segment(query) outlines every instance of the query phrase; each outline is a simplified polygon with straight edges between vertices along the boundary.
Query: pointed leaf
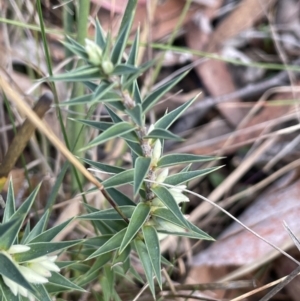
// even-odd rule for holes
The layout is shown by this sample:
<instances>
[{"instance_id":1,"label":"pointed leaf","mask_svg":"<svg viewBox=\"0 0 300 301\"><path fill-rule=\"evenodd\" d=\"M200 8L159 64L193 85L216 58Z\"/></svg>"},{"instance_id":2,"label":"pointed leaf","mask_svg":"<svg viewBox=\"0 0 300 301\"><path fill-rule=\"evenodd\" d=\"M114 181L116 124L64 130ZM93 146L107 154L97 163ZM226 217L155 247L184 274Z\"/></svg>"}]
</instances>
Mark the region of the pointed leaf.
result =
<instances>
[{"instance_id":1,"label":"pointed leaf","mask_svg":"<svg viewBox=\"0 0 300 301\"><path fill-rule=\"evenodd\" d=\"M125 234L123 239L119 250L119 254L121 254L134 238L143 225L147 219L148 217L150 212L150 208L149 204L148 204L141 202L135 207L135 209L131 218Z\"/></svg>"},{"instance_id":2,"label":"pointed leaf","mask_svg":"<svg viewBox=\"0 0 300 301\"><path fill-rule=\"evenodd\" d=\"M83 292L87 292L84 289L77 285L72 282L60 274L56 272L51 272L51 277L49 278L48 279L51 284L62 287L69 290L75 290Z\"/></svg>"},{"instance_id":3,"label":"pointed leaf","mask_svg":"<svg viewBox=\"0 0 300 301\"><path fill-rule=\"evenodd\" d=\"M134 244L138 254L143 266L145 273L146 278L150 289L155 300L155 290L153 278L153 270L150 257L148 253L148 251L145 245L142 240L135 239L134 242Z\"/></svg>"},{"instance_id":4,"label":"pointed leaf","mask_svg":"<svg viewBox=\"0 0 300 301\"><path fill-rule=\"evenodd\" d=\"M102 131L105 131L110 128L115 124L111 122L98 121L92 120L74 119L69 118L69 120L72 120L76 122L79 122L88 126L90 126L98 129Z\"/></svg>"},{"instance_id":5,"label":"pointed leaf","mask_svg":"<svg viewBox=\"0 0 300 301\"><path fill-rule=\"evenodd\" d=\"M118 190L113 188L110 188L106 190L106 191L116 203L119 206L123 206L127 205L132 206L136 206L136 205L129 197Z\"/></svg>"},{"instance_id":6,"label":"pointed leaf","mask_svg":"<svg viewBox=\"0 0 300 301\"><path fill-rule=\"evenodd\" d=\"M125 262L128 258L130 254L131 250L131 248L129 244L125 249L120 255L115 257L115 259L114 259L112 264L112 268Z\"/></svg>"},{"instance_id":7,"label":"pointed leaf","mask_svg":"<svg viewBox=\"0 0 300 301\"><path fill-rule=\"evenodd\" d=\"M39 220L32 230L26 237L26 238L23 243L26 244L32 240L37 236L41 234L45 229L47 225L49 214L49 210L47 210Z\"/></svg>"},{"instance_id":8,"label":"pointed leaf","mask_svg":"<svg viewBox=\"0 0 300 301\"><path fill-rule=\"evenodd\" d=\"M59 106L70 106L80 104L84 104L91 103L91 102L93 99L94 95L92 94L87 94L85 95L76 97L69 100L65 101L61 103L59 103Z\"/></svg>"},{"instance_id":9,"label":"pointed leaf","mask_svg":"<svg viewBox=\"0 0 300 301\"><path fill-rule=\"evenodd\" d=\"M130 87L131 89L133 83L135 82L137 78L147 70L153 65L155 61L153 60L151 60L140 66L139 67L137 71L133 74L128 76L128 77L124 83L122 84L123 90L130 90Z\"/></svg>"},{"instance_id":10,"label":"pointed leaf","mask_svg":"<svg viewBox=\"0 0 300 301\"><path fill-rule=\"evenodd\" d=\"M111 74L112 75L128 75L136 73L139 69L136 67L130 65L122 64L118 64L114 69Z\"/></svg>"},{"instance_id":11,"label":"pointed leaf","mask_svg":"<svg viewBox=\"0 0 300 301\"><path fill-rule=\"evenodd\" d=\"M34 284L33 286L35 290L33 293L33 294L37 300L42 301L52 301L52 299L45 288L43 284Z\"/></svg>"},{"instance_id":12,"label":"pointed leaf","mask_svg":"<svg viewBox=\"0 0 300 301\"><path fill-rule=\"evenodd\" d=\"M217 159L219 158L208 156L204 156L189 154L182 154L178 153L177 155L176 153L174 154L166 155L160 158L160 159L157 164L157 166L161 168L163 167L181 164L185 163L202 162L212 161Z\"/></svg>"},{"instance_id":13,"label":"pointed leaf","mask_svg":"<svg viewBox=\"0 0 300 301\"><path fill-rule=\"evenodd\" d=\"M169 191L168 189L162 186L157 186L151 189L154 193L169 210L185 225L188 227L189 227L187 220L186 220L181 211L173 196Z\"/></svg>"},{"instance_id":14,"label":"pointed leaf","mask_svg":"<svg viewBox=\"0 0 300 301\"><path fill-rule=\"evenodd\" d=\"M186 231L180 232L171 231L161 230L159 228L158 233L159 233L171 235L177 236L186 237L193 239L209 240L213 240L209 235L205 233L207 235L202 235L197 233L197 232L192 231L189 229L182 229Z\"/></svg>"},{"instance_id":15,"label":"pointed leaf","mask_svg":"<svg viewBox=\"0 0 300 301\"><path fill-rule=\"evenodd\" d=\"M87 54L85 49L80 48L77 46L73 44L66 42L62 42L62 44L74 54L75 54L81 58L87 61L88 59L88 54Z\"/></svg>"},{"instance_id":16,"label":"pointed leaf","mask_svg":"<svg viewBox=\"0 0 300 301\"><path fill-rule=\"evenodd\" d=\"M126 170L113 176L106 180L102 183L103 185L106 189L109 188L117 187L125 184L132 183L134 179L134 169L129 169L131 170Z\"/></svg>"},{"instance_id":17,"label":"pointed leaf","mask_svg":"<svg viewBox=\"0 0 300 301\"><path fill-rule=\"evenodd\" d=\"M77 218L81 220L123 220L123 219L114 208L110 208L110 209L103 210L96 212L91 213L82 215L78 217ZM132 215L136 206L119 206L118 208L120 209L127 218L131 218Z\"/></svg>"},{"instance_id":18,"label":"pointed leaf","mask_svg":"<svg viewBox=\"0 0 300 301\"><path fill-rule=\"evenodd\" d=\"M21 228L23 221L24 218L22 216L18 216L18 217L11 218L9 221L4 224L0 224L0 251L1 249L5 250L8 250L16 239Z\"/></svg>"},{"instance_id":19,"label":"pointed leaf","mask_svg":"<svg viewBox=\"0 0 300 301\"><path fill-rule=\"evenodd\" d=\"M177 108L169 113L160 118L154 125L154 128L168 129L189 107L193 102L197 99L198 95L197 96L193 98L187 102Z\"/></svg>"},{"instance_id":20,"label":"pointed leaf","mask_svg":"<svg viewBox=\"0 0 300 301\"><path fill-rule=\"evenodd\" d=\"M48 77L50 81L64 81L68 82L83 81L87 81L92 80L99 79L101 76L99 68L95 67L88 66L84 66L73 70L67 73L56 75L52 77Z\"/></svg>"},{"instance_id":21,"label":"pointed leaf","mask_svg":"<svg viewBox=\"0 0 300 301\"><path fill-rule=\"evenodd\" d=\"M135 123L140 126L143 126L143 117L142 108L140 104L137 104L136 106L131 109L127 109L126 111L130 116Z\"/></svg>"},{"instance_id":22,"label":"pointed leaf","mask_svg":"<svg viewBox=\"0 0 300 301\"><path fill-rule=\"evenodd\" d=\"M112 251L118 249L120 246L125 233L127 229L125 228L123 229L117 233L111 238L102 246L87 258L87 260Z\"/></svg>"},{"instance_id":23,"label":"pointed leaf","mask_svg":"<svg viewBox=\"0 0 300 301\"><path fill-rule=\"evenodd\" d=\"M10 178L7 194L5 208L3 216L2 223L4 223L10 219L11 217L15 212L15 202L13 186L12 180Z\"/></svg>"},{"instance_id":24,"label":"pointed leaf","mask_svg":"<svg viewBox=\"0 0 300 301\"><path fill-rule=\"evenodd\" d=\"M81 242L81 240L72 240L74 241L56 242L50 242L32 243L27 245L30 247L30 250L26 252L20 253L15 254L14 257L16 261L21 262L29 261L42 256L47 255L53 252L65 249L75 245Z\"/></svg>"},{"instance_id":25,"label":"pointed leaf","mask_svg":"<svg viewBox=\"0 0 300 301\"><path fill-rule=\"evenodd\" d=\"M166 178L164 182L165 183L170 185L174 185L174 186L182 184L199 177L203 176L221 168L222 167L214 167L210 168L199 170L183 172L178 173L178 174L171 175Z\"/></svg>"},{"instance_id":26,"label":"pointed leaf","mask_svg":"<svg viewBox=\"0 0 300 301\"><path fill-rule=\"evenodd\" d=\"M16 266L7 256L0 252L0 263L1 261L0 268L0 273L1 275L6 277L20 285L31 292L33 292L33 289L29 282L27 281Z\"/></svg>"},{"instance_id":27,"label":"pointed leaf","mask_svg":"<svg viewBox=\"0 0 300 301\"><path fill-rule=\"evenodd\" d=\"M134 195L136 196L140 189L144 180L148 173L150 166L151 162L151 158L141 157L140 157L136 159L134 171Z\"/></svg>"},{"instance_id":28,"label":"pointed leaf","mask_svg":"<svg viewBox=\"0 0 300 301\"><path fill-rule=\"evenodd\" d=\"M34 201L36 197L38 192L41 185L40 183L32 192L22 204L12 216L12 218L17 217L23 216L23 222L25 218L31 208Z\"/></svg>"},{"instance_id":29,"label":"pointed leaf","mask_svg":"<svg viewBox=\"0 0 300 301\"><path fill-rule=\"evenodd\" d=\"M137 143L139 143L139 139L136 133L135 132L131 132L121 136L127 141L131 141ZM107 106L105 106L110 116L114 123L119 123L124 122L116 113Z\"/></svg>"},{"instance_id":30,"label":"pointed leaf","mask_svg":"<svg viewBox=\"0 0 300 301\"><path fill-rule=\"evenodd\" d=\"M149 138L156 139L165 139L179 141L183 141L184 139L179 136L174 134L168 130L162 129L153 129L148 135L143 138L147 139L151 139Z\"/></svg>"},{"instance_id":31,"label":"pointed leaf","mask_svg":"<svg viewBox=\"0 0 300 301\"><path fill-rule=\"evenodd\" d=\"M166 83L150 93L145 99L143 103L142 104L143 112L147 112L149 110L156 104L159 99L175 86L183 77L185 77L188 72L186 72L176 77L170 81Z\"/></svg>"},{"instance_id":32,"label":"pointed leaf","mask_svg":"<svg viewBox=\"0 0 300 301\"><path fill-rule=\"evenodd\" d=\"M126 64L129 65L135 66L136 64L136 59L138 54L139 42L139 37L140 31L138 27L135 37L135 38L130 50Z\"/></svg>"},{"instance_id":33,"label":"pointed leaf","mask_svg":"<svg viewBox=\"0 0 300 301\"><path fill-rule=\"evenodd\" d=\"M115 124L108 129L102 133L88 144L87 146L78 151L82 151L98 145L103 143L114 138L125 134L131 132L135 130L134 126L130 124L127 122L122 122Z\"/></svg>"},{"instance_id":34,"label":"pointed leaf","mask_svg":"<svg viewBox=\"0 0 300 301\"><path fill-rule=\"evenodd\" d=\"M110 173L112 173L117 174L126 170L126 169L119 167L106 164L97 161L93 161L85 158L81 158L82 161L96 168L97 169Z\"/></svg>"},{"instance_id":35,"label":"pointed leaf","mask_svg":"<svg viewBox=\"0 0 300 301\"><path fill-rule=\"evenodd\" d=\"M106 44L106 39L104 35L103 30L98 18L96 20L96 28L95 39L95 43L102 49L104 49Z\"/></svg>"},{"instance_id":36,"label":"pointed leaf","mask_svg":"<svg viewBox=\"0 0 300 301\"><path fill-rule=\"evenodd\" d=\"M138 85L137 80L135 80L133 85L134 85L133 97L137 105L138 104L142 104L142 101L139 88Z\"/></svg>"},{"instance_id":37,"label":"pointed leaf","mask_svg":"<svg viewBox=\"0 0 300 301\"><path fill-rule=\"evenodd\" d=\"M120 30L114 46L111 53L111 61L114 65L119 63L121 60L124 50L126 46L129 33L131 25L131 22L129 21L125 23L124 22L123 27L120 27Z\"/></svg>"},{"instance_id":38,"label":"pointed leaf","mask_svg":"<svg viewBox=\"0 0 300 301\"><path fill-rule=\"evenodd\" d=\"M150 226L144 226L142 229L146 247L147 248L151 263L157 279L157 281L161 289L162 289L161 268L161 262L160 245L157 233L154 227Z\"/></svg>"},{"instance_id":39,"label":"pointed leaf","mask_svg":"<svg viewBox=\"0 0 300 301\"><path fill-rule=\"evenodd\" d=\"M38 243L49 242L49 243L65 228L72 222L74 218L71 218L66 221L47 230L48 231L43 231L43 232L27 241L31 243Z\"/></svg>"}]
</instances>

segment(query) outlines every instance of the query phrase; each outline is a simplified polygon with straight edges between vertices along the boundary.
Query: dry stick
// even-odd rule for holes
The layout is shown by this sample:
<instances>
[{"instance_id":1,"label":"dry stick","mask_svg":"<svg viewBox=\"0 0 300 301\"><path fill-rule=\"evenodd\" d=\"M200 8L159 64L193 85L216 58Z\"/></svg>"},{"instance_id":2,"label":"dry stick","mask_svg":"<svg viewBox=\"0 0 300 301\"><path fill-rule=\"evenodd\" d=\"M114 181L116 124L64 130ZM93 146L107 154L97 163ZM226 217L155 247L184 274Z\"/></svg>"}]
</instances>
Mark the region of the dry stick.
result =
<instances>
[{"instance_id":1,"label":"dry stick","mask_svg":"<svg viewBox=\"0 0 300 301\"><path fill-rule=\"evenodd\" d=\"M267 301L271 299L271 297L272 297L278 293L281 289L294 279L300 272L300 266L299 266L294 270L280 283L274 288L266 295L261 299L258 301Z\"/></svg>"},{"instance_id":2,"label":"dry stick","mask_svg":"<svg viewBox=\"0 0 300 301\"><path fill-rule=\"evenodd\" d=\"M283 84L287 82L289 78L288 71L282 71L270 79L265 80L258 83L248 85L232 93L227 94L215 97L207 97L198 102L193 105L183 114L182 121L178 123L178 128L177 132L181 132L179 126L181 127L185 124L185 129L193 127L197 123L203 118L208 111L210 109L218 104L225 103L237 98L253 97L261 94L265 91L269 89ZM298 59L293 62L294 65L300 65L300 59ZM176 132L176 130L173 131Z\"/></svg>"},{"instance_id":3,"label":"dry stick","mask_svg":"<svg viewBox=\"0 0 300 301\"><path fill-rule=\"evenodd\" d=\"M283 281L288 277L291 275L291 274L287 276L285 276L279 279L265 285L249 292L242 295L231 300L229 301L240 301L246 299L246 298L255 294L266 289L275 285ZM299 270L298 273L296 276L299 274ZM293 270L292 274L294 272ZM262 301L261 299L260 301Z\"/></svg>"},{"instance_id":4,"label":"dry stick","mask_svg":"<svg viewBox=\"0 0 300 301\"><path fill-rule=\"evenodd\" d=\"M23 101L19 94L14 91L3 77L0 77L0 86L4 92L17 106L27 117L33 125L39 129L60 152L65 156L67 160L85 176L87 180L94 184L104 195L109 197L107 199L111 205L120 215L127 223L129 222L128 218L124 214L107 194L104 189L103 185L95 178L67 148L44 122L38 117L36 113L32 111L28 104Z\"/></svg>"},{"instance_id":5,"label":"dry stick","mask_svg":"<svg viewBox=\"0 0 300 301\"><path fill-rule=\"evenodd\" d=\"M35 127L27 118L18 131L9 147L5 156L3 160L3 164L0 167L0 177L7 177L10 172L14 166L17 160L23 151L35 130ZM42 118L49 109L53 100L52 96L48 94L43 94L39 99L33 109L39 118Z\"/></svg>"}]
</instances>

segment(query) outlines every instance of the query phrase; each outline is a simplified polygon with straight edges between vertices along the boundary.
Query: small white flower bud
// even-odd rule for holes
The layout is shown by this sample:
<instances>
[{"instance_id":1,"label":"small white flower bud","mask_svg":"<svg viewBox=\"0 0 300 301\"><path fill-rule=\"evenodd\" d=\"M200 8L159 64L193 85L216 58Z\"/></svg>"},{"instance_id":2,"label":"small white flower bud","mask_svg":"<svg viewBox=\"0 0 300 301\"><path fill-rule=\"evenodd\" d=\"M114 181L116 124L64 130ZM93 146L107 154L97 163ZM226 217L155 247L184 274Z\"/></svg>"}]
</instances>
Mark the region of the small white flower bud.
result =
<instances>
[{"instance_id":1,"label":"small white flower bud","mask_svg":"<svg viewBox=\"0 0 300 301\"><path fill-rule=\"evenodd\" d=\"M89 62L94 65L96 66L100 66L102 61L102 51L100 47L94 42L88 39L85 39L85 48L87 55L88 53Z\"/></svg>"},{"instance_id":2,"label":"small white flower bud","mask_svg":"<svg viewBox=\"0 0 300 301\"><path fill-rule=\"evenodd\" d=\"M157 139L153 148L152 155L152 160L151 165L153 166L157 166L157 162L158 162L161 156L162 147L161 143L159 139Z\"/></svg>"},{"instance_id":3,"label":"small white flower bud","mask_svg":"<svg viewBox=\"0 0 300 301\"><path fill-rule=\"evenodd\" d=\"M26 251L30 250L30 247L26 246L27 245L15 244L17 245L12 245L7 252L10 254L14 254L26 252Z\"/></svg>"},{"instance_id":4,"label":"small white flower bud","mask_svg":"<svg viewBox=\"0 0 300 301\"><path fill-rule=\"evenodd\" d=\"M156 181L156 182L163 183L164 181L167 177L169 173L169 169L167 168L163 169L163 171L157 176Z\"/></svg>"},{"instance_id":5,"label":"small white flower bud","mask_svg":"<svg viewBox=\"0 0 300 301\"><path fill-rule=\"evenodd\" d=\"M101 65L104 73L107 75L111 74L112 73L114 69L114 64L113 66L112 62L107 60L108 61L103 61Z\"/></svg>"}]
</instances>

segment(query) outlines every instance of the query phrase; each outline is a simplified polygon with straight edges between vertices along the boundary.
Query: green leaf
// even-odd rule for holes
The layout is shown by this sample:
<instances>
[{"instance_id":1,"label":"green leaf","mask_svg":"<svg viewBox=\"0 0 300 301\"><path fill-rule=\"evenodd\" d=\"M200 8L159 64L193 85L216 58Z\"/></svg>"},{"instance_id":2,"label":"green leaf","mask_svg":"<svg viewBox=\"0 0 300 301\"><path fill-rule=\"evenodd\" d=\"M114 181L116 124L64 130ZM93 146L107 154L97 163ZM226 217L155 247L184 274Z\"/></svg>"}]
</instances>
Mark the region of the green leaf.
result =
<instances>
[{"instance_id":1,"label":"green leaf","mask_svg":"<svg viewBox=\"0 0 300 301\"><path fill-rule=\"evenodd\" d=\"M85 95L76 97L69 100L65 101L61 103L59 103L59 106L70 106L80 104L84 104L91 103L94 97L94 95L92 94L87 94Z\"/></svg>"},{"instance_id":2,"label":"green leaf","mask_svg":"<svg viewBox=\"0 0 300 301\"><path fill-rule=\"evenodd\" d=\"M139 88L138 85L137 80L135 80L133 84L134 85L133 90L133 97L137 105L138 104L142 104L142 101Z\"/></svg>"},{"instance_id":3,"label":"green leaf","mask_svg":"<svg viewBox=\"0 0 300 301\"><path fill-rule=\"evenodd\" d=\"M96 212L91 213L79 216L78 219L83 220L123 220L123 219L114 208L110 208L110 209L103 210ZM119 206L119 208L124 214L127 218L131 218L132 215L136 206Z\"/></svg>"},{"instance_id":4,"label":"green leaf","mask_svg":"<svg viewBox=\"0 0 300 301\"><path fill-rule=\"evenodd\" d=\"M135 127L127 122L122 122L115 124L108 129L102 133L88 144L88 145L80 149L79 151L82 151L98 145L103 143L116 137L121 136L127 133L131 132L135 130Z\"/></svg>"},{"instance_id":5,"label":"green leaf","mask_svg":"<svg viewBox=\"0 0 300 301\"><path fill-rule=\"evenodd\" d=\"M106 191L116 203L119 206L123 206L127 205L132 206L136 206L136 205L129 197L118 190L113 188L110 188L106 190Z\"/></svg>"},{"instance_id":6,"label":"green leaf","mask_svg":"<svg viewBox=\"0 0 300 301\"><path fill-rule=\"evenodd\" d=\"M143 234L145 242L146 247L150 258L151 263L157 279L157 281L161 289L162 289L161 268L161 262L160 245L157 233L155 228L151 226L143 226L142 231L143 229Z\"/></svg>"},{"instance_id":7,"label":"green leaf","mask_svg":"<svg viewBox=\"0 0 300 301\"><path fill-rule=\"evenodd\" d=\"M53 77L49 77L50 82L51 81L64 81L68 82L83 81L87 81L92 80L99 79L101 75L100 72L99 68L95 67L87 66L83 66L66 73L62 74L56 75Z\"/></svg>"},{"instance_id":8,"label":"green leaf","mask_svg":"<svg viewBox=\"0 0 300 301\"><path fill-rule=\"evenodd\" d=\"M21 215L17 217L11 218L9 221L3 224L0 224L0 251L1 249L5 250L8 250L16 239L20 230L21 227L24 219Z\"/></svg>"},{"instance_id":9,"label":"green leaf","mask_svg":"<svg viewBox=\"0 0 300 301\"><path fill-rule=\"evenodd\" d=\"M27 245L30 247L30 250L25 252L15 254L14 257L16 261L21 263L22 262L29 261L42 256L47 255L53 252L65 249L75 245L81 242L81 240L72 240L74 241L56 242L49 242L31 243Z\"/></svg>"},{"instance_id":10,"label":"green leaf","mask_svg":"<svg viewBox=\"0 0 300 301\"><path fill-rule=\"evenodd\" d=\"M87 260L91 259L100 255L110 252L119 248L121 244L122 240L127 229L125 228L123 229L117 233L111 238L103 245L97 250L87 258Z\"/></svg>"},{"instance_id":11,"label":"green leaf","mask_svg":"<svg viewBox=\"0 0 300 301\"><path fill-rule=\"evenodd\" d=\"M131 250L131 249L130 245L128 245L123 252L119 255L117 255L114 259L112 264L112 268L121 264L125 262L129 257Z\"/></svg>"},{"instance_id":12,"label":"green leaf","mask_svg":"<svg viewBox=\"0 0 300 301\"><path fill-rule=\"evenodd\" d=\"M155 299L156 299L155 294L155 290L153 278L153 270L150 257L147 249L145 245L142 240L136 239L134 240L134 244L138 254L143 266L145 273L146 278L150 289L154 298Z\"/></svg>"},{"instance_id":13,"label":"green leaf","mask_svg":"<svg viewBox=\"0 0 300 301\"><path fill-rule=\"evenodd\" d=\"M134 171L134 195L136 196L140 189L144 180L148 173L151 163L151 158L141 157L140 157L136 159Z\"/></svg>"},{"instance_id":14,"label":"green leaf","mask_svg":"<svg viewBox=\"0 0 300 301\"><path fill-rule=\"evenodd\" d=\"M106 164L97 161L93 161L85 158L80 158L82 161L96 168L97 169L101 170L105 172L117 174L126 170L126 169L119 167Z\"/></svg>"},{"instance_id":15,"label":"green leaf","mask_svg":"<svg viewBox=\"0 0 300 301\"><path fill-rule=\"evenodd\" d=\"M106 102L118 100L121 100L121 98L116 92L112 91L111 91L116 85L116 83L115 82L111 83L109 83L102 81L96 89L94 93L94 98L93 102L97 102L101 101ZM105 99L104 97L105 95Z\"/></svg>"},{"instance_id":16,"label":"green leaf","mask_svg":"<svg viewBox=\"0 0 300 301\"><path fill-rule=\"evenodd\" d=\"M12 180L10 179L7 193L5 209L4 212L2 222L3 223L7 222L15 212L15 203L13 185Z\"/></svg>"},{"instance_id":17,"label":"green leaf","mask_svg":"<svg viewBox=\"0 0 300 301\"><path fill-rule=\"evenodd\" d=\"M185 163L202 162L212 161L217 159L219 158L208 156L204 156L189 154L182 154L178 153L177 155L176 153L174 154L166 155L160 158L160 159L157 164L157 166L161 168L164 167L181 164Z\"/></svg>"},{"instance_id":18,"label":"green leaf","mask_svg":"<svg viewBox=\"0 0 300 301\"><path fill-rule=\"evenodd\" d=\"M102 131L105 131L110 128L115 124L111 122L98 121L92 120L75 119L69 118L69 120L72 120L76 122L80 122L81 123L98 129Z\"/></svg>"},{"instance_id":19,"label":"green leaf","mask_svg":"<svg viewBox=\"0 0 300 301\"><path fill-rule=\"evenodd\" d=\"M80 57L81 58L87 61L88 60L88 56L84 48L80 48L77 46L73 44L66 42L62 41L62 44L73 53Z\"/></svg>"},{"instance_id":20,"label":"green leaf","mask_svg":"<svg viewBox=\"0 0 300 301\"><path fill-rule=\"evenodd\" d=\"M16 217L20 217L20 215L23 219L23 221L31 208L34 201L40 188L41 184L39 184L32 192L28 197L17 210L12 216L12 218Z\"/></svg>"},{"instance_id":21,"label":"green leaf","mask_svg":"<svg viewBox=\"0 0 300 301\"><path fill-rule=\"evenodd\" d=\"M143 151L140 144L138 143L136 143L126 140L126 143L131 150L138 156L143 156L143 154L144 156Z\"/></svg>"},{"instance_id":22,"label":"green leaf","mask_svg":"<svg viewBox=\"0 0 300 301\"><path fill-rule=\"evenodd\" d=\"M182 184L199 177L203 176L221 168L222 167L214 167L210 168L199 170L183 172L180 172L180 173L168 176L165 180L164 183L175 186L178 185Z\"/></svg>"},{"instance_id":23,"label":"green leaf","mask_svg":"<svg viewBox=\"0 0 300 301\"><path fill-rule=\"evenodd\" d=\"M135 38L130 50L126 64L129 65L135 66L136 65L136 61L138 53L139 45L139 37L140 31L138 27L135 37Z\"/></svg>"},{"instance_id":24,"label":"green leaf","mask_svg":"<svg viewBox=\"0 0 300 301\"><path fill-rule=\"evenodd\" d=\"M138 68L130 65L122 64L118 64L114 69L111 75L124 75L124 74L128 75L133 74L139 70Z\"/></svg>"},{"instance_id":25,"label":"green leaf","mask_svg":"<svg viewBox=\"0 0 300 301\"><path fill-rule=\"evenodd\" d=\"M168 129L189 107L193 102L197 99L198 95L197 96L193 98L187 102L170 112L162 117L154 124L154 128Z\"/></svg>"},{"instance_id":26,"label":"green leaf","mask_svg":"<svg viewBox=\"0 0 300 301\"><path fill-rule=\"evenodd\" d=\"M150 205L145 203L141 202L135 207L135 209L131 218L125 234L122 241L119 251L119 254L121 254L134 238L143 225L147 219L149 215L150 211Z\"/></svg>"},{"instance_id":27,"label":"green leaf","mask_svg":"<svg viewBox=\"0 0 300 301\"><path fill-rule=\"evenodd\" d=\"M52 299L49 295L43 284L34 284L33 286L35 290L35 292L33 292L33 294L37 300L42 301L52 301Z\"/></svg>"},{"instance_id":28,"label":"green leaf","mask_svg":"<svg viewBox=\"0 0 300 301\"><path fill-rule=\"evenodd\" d=\"M47 210L39 220L32 230L26 237L26 239L24 239L23 244L26 244L32 240L37 236L41 234L45 230L48 220L49 214L49 210Z\"/></svg>"},{"instance_id":29,"label":"green leaf","mask_svg":"<svg viewBox=\"0 0 300 301\"><path fill-rule=\"evenodd\" d=\"M167 188L166 188L162 186L157 186L151 189L154 193L169 210L185 225L188 227L189 227L187 220L186 220L181 211L179 207L174 198Z\"/></svg>"},{"instance_id":30,"label":"green leaf","mask_svg":"<svg viewBox=\"0 0 300 301\"><path fill-rule=\"evenodd\" d=\"M116 41L111 53L111 61L114 65L118 64L121 60L124 50L126 46L129 33L131 25L131 22L125 22L127 23L123 24L123 27L120 27L120 30L116 39Z\"/></svg>"},{"instance_id":31,"label":"green leaf","mask_svg":"<svg viewBox=\"0 0 300 301\"><path fill-rule=\"evenodd\" d=\"M87 292L84 289L77 285L72 282L60 274L56 272L51 272L51 276L52 277L48 278L49 282L50 283L57 286L70 290L75 290L83 292Z\"/></svg>"},{"instance_id":32,"label":"green leaf","mask_svg":"<svg viewBox=\"0 0 300 301\"><path fill-rule=\"evenodd\" d=\"M148 135L143 138L147 139L151 139L149 138L156 139L165 139L179 141L183 141L184 139L177 135L176 135L169 131L164 129L153 129Z\"/></svg>"},{"instance_id":33,"label":"green leaf","mask_svg":"<svg viewBox=\"0 0 300 301\"><path fill-rule=\"evenodd\" d=\"M130 90L132 86L132 85L136 80L136 79L153 65L155 61L153 60L151 60L140 66L139 67L135 74L130 75L122 85L123 90Z\"/></svg>"},{"instance_id":34,"label":"green leaf","mask_svg":"<svg viewBox=\"0 0 300 301\"><path fill-rule=\"evenodd\" d=\"M163 208L157 208L151 212L154 217L157 217L165 220L174 224L175 225L182 227L186 227L186 223L184 223L173 214L169 209L165 208L161 207Z\"/></svg>"},{"instance_id":35,"label":"green leaf","mask_svg":"<svg viewBox=\"0 0 300 301\"><path fill-rule=\"evenodd\" d=\"M170 81L161 86L152 92L145 98L143 103L142 104L143 112L147 112L148 111L157 103L160 98L164 95L178 83L182 78L186 76L188 72L186 72L176 77Z\"/></svg>"},{"instance_id":36,"label":"green leaf","mask_svg":"<svg viewBox=\"0 0 300 301\"><path fill-rule=\"evenodd\" d=\"M50 242L66 227L72 222L74 218L71 218L66 221L43 232L36 236L30 236L32 237L28 240L25 241L32 243L37 243Z\"/></svg>"},{"instance_id":37,"label":"green leaf","mask_svg":"<svg viewBox=\"0 0 300 301\"><path fill-rule=\"evenodd\" d=\"M186 237L193 239L211 240L214 240L211 238L207 238L211 236L206 235L208 234L204 235L199 235L199 234L195 232L190 230L191 229L185 229L185 232L178 232L162 230L158 230L158 233L166 234L171 235L177 236Z\"/></svg>"},{"instance_id":38,"label":"green leaf","mask_svg":"<svg viewBox=\"0 0 300 301\"><path fill-rule=\"evenodd\" d=\"M130 170L126 170L113 176L108 179L107 179L102 183L103 185L106 189L109 188L117 187L125 184L132 183L134 179L134 169L128 169Z\"/></svg>"},{"instance_id":39,"label":"green leaf","mask_svg":"<svg viewBox=\"0 0 300 301\"><path fill-rule=\"evenodd\" d=\"M127 142L131 141L139 145L139 139L136 133L137 132L131 132L122 136L126 141ZM119 123L124 122L116 113L107 106L105 106L110 116L114 123ZM128 145L130 144L128 143L127 143Z\"/></svg>"},{"instance_id":40,"label":"green leaf","mask_svg":"<svg viewBox=\"0 0 300 301\"><path fill-rule=\"evenodd\" d=\"M143 117L142 108L140 104L137 104L136 106L131 109L127 109L126 111L130 116L135 123L140 126L143 126Z\"/></svg>"},{"instance_id":41,"label":"green leaf","mask_svg":"<svg viewBox=\"0 0 300 301\"><path fill-rule=\"evenodd\" d=\"M33 289L29 282L27 281L16 266L7 256L0 252L0 263L1 261L0 268L0 274L10 279L31 292L33 292Z\"/></svg>"},{"instance_id":42,"label":"green leaf","mask_svg":"<svg viewBox=\"0 0 300 301\"><path fill-rule=\"evenodd\" d=\"M106 44L106 39L103 33L103 30L101 25L97 17L96 22L96 28L95 39L95 43L102 49L104 49Z\"/></svg>"}]
</instances>

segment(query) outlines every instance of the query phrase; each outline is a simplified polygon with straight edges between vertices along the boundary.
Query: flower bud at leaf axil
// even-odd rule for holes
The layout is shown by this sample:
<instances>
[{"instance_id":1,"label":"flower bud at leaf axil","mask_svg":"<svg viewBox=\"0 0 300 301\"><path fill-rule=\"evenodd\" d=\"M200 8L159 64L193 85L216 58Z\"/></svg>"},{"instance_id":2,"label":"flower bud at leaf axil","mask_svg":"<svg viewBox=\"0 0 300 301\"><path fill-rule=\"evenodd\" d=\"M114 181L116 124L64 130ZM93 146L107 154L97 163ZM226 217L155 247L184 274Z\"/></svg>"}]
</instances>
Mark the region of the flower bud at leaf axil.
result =
<instances>
[{"instance_id":1,"label":"flower bud at leaf axil","mask_svg":"<svg viewBox=\"0 0 300 301\"><path fill-rule=\"evenodd\" d=\"M106 60L104 61L103 61L101 65L103 72L107 75L111 74L113 71L114 70L114 66L111 61Z\"/></svg>"},{"instance_id":2,"label":"flower bud at leaf axil","mask_svg":"<svg viewBox=\"0 0 300 301\"><path fill-rule=\"evenodd\" d=\"M153 148L152 155L152 160L151 165L153 166L157 166L157 162L158 162L161 156L162 147L161 143L159 139L157 139Z\"/></svg>"},{"instance_id":3,"label":"flower bud at leaf axil","mask_svg":"<svg viewBox=\"0 0 300 301\"><path fill-rule=\"evenodd\" d=\"M85 49L90 63L96 66L100 66L102 62L102 50L95 42L88 39L85 39Z\"/></svg>"},{"instance_id":4,"label":"flower bud at leaf axil","mask_svg":"<svg viewBox=\"0 0 300 301\"><path fill-rule=\"evenodd\" d=\"M179 185L174 187L173 187L168 191L171 193L175 200L177 204L179 204L183 202L189 202L189 198L185 195L181 191L187 187L184 185Z\"/></svg>"}]
</instances>

